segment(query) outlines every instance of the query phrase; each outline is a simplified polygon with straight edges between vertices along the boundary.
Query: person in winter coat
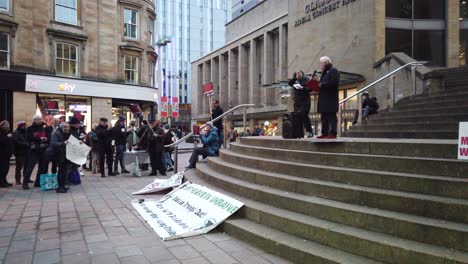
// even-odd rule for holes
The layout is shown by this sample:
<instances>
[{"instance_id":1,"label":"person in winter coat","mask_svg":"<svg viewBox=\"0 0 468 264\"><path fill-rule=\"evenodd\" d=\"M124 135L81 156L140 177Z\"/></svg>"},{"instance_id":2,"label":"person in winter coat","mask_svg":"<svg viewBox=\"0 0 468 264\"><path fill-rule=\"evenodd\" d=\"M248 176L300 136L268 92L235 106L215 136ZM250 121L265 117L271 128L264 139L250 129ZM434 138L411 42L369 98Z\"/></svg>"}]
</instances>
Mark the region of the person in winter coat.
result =
<instances>
[{"instance_id":1,"label":"person in winter coat","mask_svg":"<svg viewBox=\"0 0 468 264\"><path fill-rule=\"evenodd\" d=\"M92 170L94 174L98 172L99 166L99 154L96 148L97 142L98 144L98 139L96 133L96 129L99 124L95 122L92 126L92 130L88 133L87 139L88 137L87 143L91 148L91 160L89 168L90 169Z\"/></svg>"},{"instance_id":2,"label":"person in winter coat","mask_svg":"<svg viewBox=\"0 0 468 264\"><path fill-rule=\"evenodd\" d=\"M42 115L33 115L33 124L27 128L27 139L29 144L28 161L28 165L26 173L24 174L23 181L22 185L23 189L30 189L28 184L29 182L36 163L38 164L38 168L34 185L36 187L40 187L40 175L47 172L45 152L47 148L50 136L47 132L46 126L43 122Z\"/></svg>"},{"instance_id":3,"label":"person in winter coat","mask_svg":"<svg viewBox=\"0 0 468 264\"><path fill-rule=\"evenodd\" d=\"M138 137L137 143L137 147L139 142L143 135L149 127L148 122L149 121L143 120L140 128L137 132L137 139ZM147 163L141 163L140 165L140 169L143 171L147 171L149 167L149 164ZM147 146L140 146L141 149L146 150L147 150Z\"/></svg>"},{"instance_id":4,"label":"person in winter coat","mask_svg":"<svg viewBox=\"0 0 468 264\"><path fill-rule=\"evenodd\" d=\"M123 153L125 152L126 146L126 140L128 135L130 134L129 130L126 129L125 124L126 118L123 116L119 116L119 118L115 125L112 129L112 139L114 140L116 149L116 154L114 164L114 172L117 176L119 174L118 169L118 165L120 161L121 172L124 173L131 173L125 169L123 162Z\"/></svg>"},{"instance_id":5,"label":"person in winter coat","mask_svg":"<svg viewBox=\"0 0 468 264\"><path fill-rule=\"evenodd\" d=\"M54 116L53 120L53 124L52 125L47 127L47 133L51 135L59 128L60 122L60 116ZM51 170L53 174L57 174L58 164L53 161L52 160ZM50 167L47 165L50 163L47 163L46 168ZM51 143L49 142L48 142L49 144Z\"/></svg>"},{"instance_id":6,"label":"person in winter coat","mask_svg":"<svg viewBox=\"0 0 468 264\"><path fill-rule=\"evenodd\" d=\"M10 159L13 153L13 135L9 132L10 128L10 125L8 121L4 120L5 121L0 122L0 175L0 187L3 188L12 186L12 184L7 182L7 176L9 171L10 163Z\"/></svg>"},{"instance_id":7,"label":"person in winter coat","mask_svg":"<svg viewBox=\"0 0 468 264\"><path fill-rule=\"evenodd\" d=\"M67 193L67 189L65 186L66 180L69 175L73 169L73 165L70 161L66 159L66 145L71 135L70 132L70 127L69 123L64 122L52 135L51 142L46 151L48 158L49 159L57 163L59 166L57 178L58 183L58 187L56 190L57 193Z\"/></svg>"},{"instance_id":8,"label":"person in winter coat","mask_svg":"<svg viewBox=\"0 0 468 264\"><path fill-rule=\"evenodd\" d=\"M164 150L164 160L166 168L166 171L172 171L174 170L173 165L172 158L171 158L174 147L165 147ZM169 145L175 142L175 136L171 130L169 125L167 124L163 127L165 135L164 140L164 145Z\"/></svg>"},{"instance_id":9,"label":"person in winter coat","mask_svg":"<svg viewBox=\"0 0 468 264\"><path fill-rule=\"evenodd\" d=\"M369 115L372 115L377 113L379 108L379 105L376 98L375 97L371 98L370 98L369 94L366 90L362 95L362 120L366 119ZM354 116L354 120L352 124L355 125L357 124L359 115L359 111L357 109Z\"/></svg>"},{"instance_id":10,"label":"person in winter coat","mask_svg":"<svg viewBox=\"0 0 468 264\"><path fill-rule=\"evenodd\" d=\"M254 129L252 133L252 136L264 136L264 131L260 128L258 124L255 124Z\"/></svg>"},{"instance_id":11,"label":"person in winter coat","mask_svg":"<svg viewBox=\"0 0 468 264\"><path fill-rule=\"evenodd\" d=\"M196 168L196 164L198 161L198 156L201 155L204 159L208 156L218 156L220 147L219 140L219 135L217 129L210 120L206 125L200 136L200 138L203 144L203 147L195 148L192 153L191 157L189 161L190 163L187 169L191 169Z\"/></svg>"},{"instance_id":12,"label":"person in winter coat","mask_svg":"<svg viewBox=\"0 0 468 264\"><path fill-rule=\"evenodd\" d=\"M28 155L29 145L27 139L26 122L20 121L17 126L17 129L13 133L14 151L15 159L15 173L16 185L22 185L21 181L22 175L26 173L27 166L28 160Z\"/></svg>"},{"instance_id":13,"label":"person in winter coat","mask_svg":"<svg viewBox=\"0 0 468 264\"><path fill-rule=\"evenodd\" d=\"M106 177L105 172L105 168L104 164L107 163L108 172L108 176L116 176L112 171L113 159L113 154L111 140L112 142L111 136L111 132L112 126L108 122L107 118L101 118L95 132L97 137L97 142L95 146L99 154L99 161L101 177Z\"/></svg>"},{"instance_id":14,"label":"person in winter coat","mask_svg":"<svg viewBox=\"0 0 468 264\"><path fill-rule=\"evenodd\" d=\"M139 129L136 125L136 120L131 120L130 123L130 125L127 129L128 133L129 133L126 140L127 146L127 148L130 152L135 147L138 142L138 135Z\"/></svg>"},{"instance_id":15,"label":"person in winter coat","mask_svg":"<svg viewBox=\"0 0 468 264\"><path fill-rule=\"evenodd\" d=\"M304 71L298 70L293 74L293 78L287 83L294 88L294 113L300 113L300 117L302 122L301 126L306 129L307 137L313 137L313 132L311 122L309 116L311 105L310 89L305 85L311 80L305 76Z\"/></svg>"},{"instance_id":16,"label":"person in winter coat","mask_svg":"<svg viewBox=\"0 0 468 264\"><path fill-rule=\"evenodd\" d=\"M316 138L323 139L325 138L330 139L336 139L337 133L337 117L339 98L338 93L340 74L338 70L333 67L331 59L328 57L321 57L320 60L320 68L322 71L319 87L320 89L318 97L317 112L321 113L321 122L322 128L321 135Z\"/></svg>"},{"instance_id":17,"label":"person in winter coat","mask_svg":"<svg viewBox=\"0 0 468 264\"><path fill-rule=\"evenodd\" d=\"M159 171L162 176L166 176L166 169L163 162L164 142L165 135L163 129L162 129L160 120L150 120L150 126L145 132L140 139L139 143L137 144L140 148L147 147L148 153L150 157L150 161L152 169L150 176L157 176L157 171Z\"/></svg>"}]
</instances>

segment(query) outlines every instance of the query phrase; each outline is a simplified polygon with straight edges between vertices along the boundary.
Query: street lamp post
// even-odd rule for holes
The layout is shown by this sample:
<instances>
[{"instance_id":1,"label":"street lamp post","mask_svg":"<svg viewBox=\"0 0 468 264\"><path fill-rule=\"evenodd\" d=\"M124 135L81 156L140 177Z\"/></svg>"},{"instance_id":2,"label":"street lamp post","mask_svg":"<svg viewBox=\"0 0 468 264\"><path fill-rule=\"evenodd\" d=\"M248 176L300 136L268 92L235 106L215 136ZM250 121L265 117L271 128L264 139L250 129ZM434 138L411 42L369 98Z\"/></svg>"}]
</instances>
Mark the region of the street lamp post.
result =
<instances>
[{"instance_id":1,"label":"street lamp post","mask_svg":"<svg viewBox=\"0 0 468 264\"><path fill-rule=\"evenodd\" d=\"M168 37L166 36L157 41L156 44L159 58L160 54L161 47L163 47L167 46L167 44L171 43L171 39ZM160 60L156 62L157 70L156 69L154 70L157 71L157 75L156 72L154 73L157 77L158 75L158 83L160 83L160 80L162 73L159 72L161 68L159 64ZM158 115L160 115L160 110L159 108L158 111ZM160 106L160 104L158 102L158 109Z\"/></svg>"}]
</instances>

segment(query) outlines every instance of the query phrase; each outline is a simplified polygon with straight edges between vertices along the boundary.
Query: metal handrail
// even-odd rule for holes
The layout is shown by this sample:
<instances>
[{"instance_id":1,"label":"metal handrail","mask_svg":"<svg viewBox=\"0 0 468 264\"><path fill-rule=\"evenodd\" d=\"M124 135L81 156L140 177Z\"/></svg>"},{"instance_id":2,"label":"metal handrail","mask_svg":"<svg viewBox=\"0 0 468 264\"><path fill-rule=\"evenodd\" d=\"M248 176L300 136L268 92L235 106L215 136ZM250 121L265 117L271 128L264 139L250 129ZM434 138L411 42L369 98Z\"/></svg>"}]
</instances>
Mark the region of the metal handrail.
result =
<instances>
[{"instance_id":1,"label":"metal handrail","mask_svg":"<svg viewBox=\"0 0 468 264\"><path fill-rule=\"evenodd\" d=\"M416 61L405 64L405 65L398 68L382 77L368 85L356 92L348 97L344 99L339 102L340 105L344 103L354 97L362 93L366 90L375 85L388 78L392 76L396 73L409 66L422 66L428 62L426 61Z\"/></svg>"},{"instance_id":2,"label":"metal handrail","mask_svg":"<svg viewBox=\"0 0 468 264\"><path fill-rule=\"evenodd\" d=\"M395 74L409 66L412 66L411 71L413 87L413 94L417 93L416 92L416 74L415 70L417 66L422 66L428 62L426 61L413 61L402 66L396 69L380 78L368 85L339 102L338 124L338 136L341 136L342 132L342 126L341 126L343 107L344 103L356 96L359 95L371 87L389 78L394 78ZM362 101L361 97L358 97L358 124L362 124ZM394 79L391 79L391 83L390 87L392 96L391 100L394 102L394 96L395 92L394 85Z\"/></svg>"},{"instance_id":3,"label":"metal handrail","mask_svg":"<svg viewBox=\"0 0 468 264\"><path fill-rule=\"evenodd\" d=\"M243 108L253 107L256 105L254 104L241 104L223 113L223 114L212 120L210 121L215 122L221 119L228 114L238 109ZM193 131L185 136L173 143L168 145L163 146L165 147L172 147L178 145L194 134ZM204 128L207 125L205 124L200 127L200 130Z\"/></svg>"}]
</instances>

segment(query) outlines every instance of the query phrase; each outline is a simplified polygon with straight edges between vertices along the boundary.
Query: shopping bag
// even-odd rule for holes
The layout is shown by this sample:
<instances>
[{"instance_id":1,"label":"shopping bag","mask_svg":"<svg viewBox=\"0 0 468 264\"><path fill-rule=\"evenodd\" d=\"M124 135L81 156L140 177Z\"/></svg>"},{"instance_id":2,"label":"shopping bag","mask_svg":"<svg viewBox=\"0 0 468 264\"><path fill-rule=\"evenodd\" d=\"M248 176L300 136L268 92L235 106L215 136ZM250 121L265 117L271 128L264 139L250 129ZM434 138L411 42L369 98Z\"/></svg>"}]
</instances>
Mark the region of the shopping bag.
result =
<instances>
[{"instance_id":1,"label":"shopping bag","mask_svg":"<svg viewBox=\"0 0 468 264\"><path fill-rule=\"evenodd\" d=\"M57 174L41 174L40 177L40 187L42 191L53 190L58 189Z\"/></svg>"},{"instance_id":2,"label":"shopping bag","mask_svg":"<svg viewBox=\"0 0 468 264\"><path fill-rule=\"evenodd\" d=\"M139 177L143 176L141 174L140 168L139 170L139 165L138 156L136 156L136 158L135 162L134 162L132 167L132 171L131 171L133 176Z\"/></svg>"},{"instance_id":3,"label":"shopping bag","mask_svg":"<svg viewBox=\"0 0 468 264\"><path fill-rule=\"evenodd\" d=\"M69 176L69 180L70 184L74 185L78 185L81 184L81 180L79 171L77 170L72 171Z\"/></svg>"}]
</instances>

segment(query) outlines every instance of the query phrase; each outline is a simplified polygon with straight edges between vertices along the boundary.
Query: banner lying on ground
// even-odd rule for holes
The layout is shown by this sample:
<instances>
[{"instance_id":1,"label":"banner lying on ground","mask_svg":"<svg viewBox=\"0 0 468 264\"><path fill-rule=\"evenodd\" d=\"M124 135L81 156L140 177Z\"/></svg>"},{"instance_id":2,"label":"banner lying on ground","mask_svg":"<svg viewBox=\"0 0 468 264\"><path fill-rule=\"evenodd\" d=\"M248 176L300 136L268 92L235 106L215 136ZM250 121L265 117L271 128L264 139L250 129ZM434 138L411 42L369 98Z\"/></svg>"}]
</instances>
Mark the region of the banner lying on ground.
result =
<instances>
[{"instance_id":1,"label":"banner lying on ground","mask_svg":"<svg viewBox=\"0 0 468 264\"><path fill-rule=\"evenodd\" d=\"M184 172L177 172L179 173L175 174L168 179L155 179L153 182L142 189L136 192L132 193L133 195L137 195L153 193L161 191L170 188L179 186L183 183L182 182L184 176Z\"/></svg>"},{"instance_id":2,"label":"banner lying on ground","mask_svg":"<svg viewBox=\"0 0 468 264\"><path fill-rule=\"evenodd\" d=\"M464 160L468 160L468 122L460 122L459 125L459 133L458 152L458 159Z\"/></svg>"},{"instance_id":3,"label":"banner lying on ground","mask_svg":"<svg viewBox=\"0 0 468 264\"><path fill-rule=\"evenodd\" d=\"M171 192L158 201L154 200L134 200L132 203L136 209L163 240L168 240L204 234L213 229L244 205L242 203L225 195L209 189L203 186L187 182Z\"/></svg>"},{"instance_id":4,"label":"banner lying on ground","mask_svg":"<svg viewBox=\"0 0 468 264\"><path fill-rule=\"evenodd\" d=\"M69 136L68 142L66 146L66 158L72 162L78 165L82 165L86 163L88 154L91 149L90 147L85 144L81 142L73 136Z\"/></svg>"}]
</instances>

